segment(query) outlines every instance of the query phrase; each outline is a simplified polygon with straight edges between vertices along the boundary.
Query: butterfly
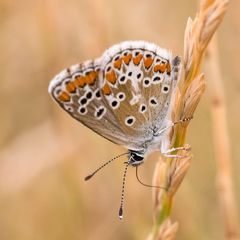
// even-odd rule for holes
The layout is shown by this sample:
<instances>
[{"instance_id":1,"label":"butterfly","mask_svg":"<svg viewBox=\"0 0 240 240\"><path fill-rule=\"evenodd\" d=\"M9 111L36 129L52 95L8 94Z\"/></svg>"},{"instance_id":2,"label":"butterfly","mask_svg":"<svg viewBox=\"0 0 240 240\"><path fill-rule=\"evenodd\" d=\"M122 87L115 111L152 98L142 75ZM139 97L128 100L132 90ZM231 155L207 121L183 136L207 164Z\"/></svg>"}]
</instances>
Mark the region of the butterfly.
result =
<instances>
[{"instance_id":1,"label":"butterfly","mask_svg":"<svg viewBox=\"0 0 240 240\"><path fill-rule=\"evenodd\" d=\"M124 154L128 154L128 159L124 173L124 183L128 165L137 166L143 163L147 155L154 151L160 151L164 156L175 157L170 154L177 149L169 149L170 144L168 134L175 123L171 119L171 114L176 93L177 84L180 76L181 62L178 56L173 58L171 52L152 43L141 41L127 41L115 45L105 51L100 58L74 65L60 72L50 83L49 88L49 92L58 105L74 118L98 134L111 141L128 149L128 152L120 155L112 159L86 178L88 180L105 165ZM122 218L122 208L123 202L124 184L123 185L119 217Z\"/></svg>"}]
</instances>

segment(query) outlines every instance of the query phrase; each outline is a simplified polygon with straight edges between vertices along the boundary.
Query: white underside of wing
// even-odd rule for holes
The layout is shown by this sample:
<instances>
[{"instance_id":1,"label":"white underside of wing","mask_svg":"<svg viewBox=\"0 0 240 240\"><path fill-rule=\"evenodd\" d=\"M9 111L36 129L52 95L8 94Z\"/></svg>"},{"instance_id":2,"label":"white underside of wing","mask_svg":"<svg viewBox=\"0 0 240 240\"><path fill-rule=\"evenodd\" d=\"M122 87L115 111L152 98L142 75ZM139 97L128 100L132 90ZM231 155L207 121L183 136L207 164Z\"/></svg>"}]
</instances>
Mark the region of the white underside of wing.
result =
<instances>
[{"instance_id":1,"label":"white underside of wing","mask_svg":"<svg viewBox=\"0 0 240 240\"><path fill-rule=\"evenodd\" d=\"M154 52L158 55L167 60L173 59L172 58L172 54L170 50L163 48L162 48L157 45L156 44L144 41L125 41L118 44L116 44L111 47L104 52L102 56L102 63L103 65L109 62L114 55L123 50L128 49L138 48L143 49Z\"/></svg>"},{"instance_id":2,"label":"white underside of wing","mask_svg":"<svg viewBox=\"0 0 240 240\"><path fill-rule=\"evenodd\" d=\"M80 64L76 64L62 71L52 79L49 85L48 91L53 97L55 87L60 88L58 85L61 85L61 90L66 91L65 81L69 78L72 83L79 73L85 76L86 69L89 68L98 66L101 70L96 81L94 86L87 85L76 90L76 93L68 93L71 98L74 98L75 104L78 108L73 109L76 113L75 115L67 109L64 109L67 111L78 120L101 135L114 142L125 146L130 149L137 150L141 149L145 142L149 142L152 136L149 136L148 132L143 131L144 128L140 129L141 135L136 131L129 132L122 128L118 121L114 122L112 121L118 118L114 115L110 117L110 113L115 112L115 108L112 108L110 103L114 101L117 95L109 95L104 96L108 102L108 104L102 100L95 99L91 109L89 109L88 114L90 115L79 115L78 109L81 107L79 102L84 94L90 91L95 92L95 90L102 88L106 81L103 74L112 60L113 63L115 55L128 49L132 50L139 49L154 53L154 56L157 55L171 63L172 59L172 53L168 50L160 47L153 43L142 41L127 41L117 44L106 50L100 58L94 60L86 61ZM138 103L140 106L140 101L142 94L139 82L140 80L135 77L139 72L139 65L135 66L132 61L124 67L128 68L125 75L131 70L133 79L131 83L132 92L129 98L129 105L126 109L126 111L130 109ZM161 136L154 138L147 148L150 151L160 150L163 145L168 145L167 136L161 134ZM109 124L103 123L104 117L101 118L101 123L96 117L94 108L98 108L103 105L106 108L104 113L108 112L108 121L110 118ZM137 113L133 111L124 116L123 120L128 117L127 115L132 115L136 118L135 114L143 114L138 111ZM108 83L111 88L111 92L116 91L118 85ZM72 99L71 101L63 104L67 106L72 105L73 101ZM124 74L120 70L116 70L116 74ZM149 100L145 104L150 110ZM123 92L126 93L130 89L124 89ZM86 116L91 120L91 125L89 122ZM78 102L76 99L77 95L79 98ZM119 104L123 104L119 99ZM121 88L123 84L119 83ZM165 123L161 123L160 125L165 125ZM155 82L152 87L156 86ZM147 121L145 125L149 123ZM169 107L170 112L171 107Z\"/></svg>"}]
</instances>

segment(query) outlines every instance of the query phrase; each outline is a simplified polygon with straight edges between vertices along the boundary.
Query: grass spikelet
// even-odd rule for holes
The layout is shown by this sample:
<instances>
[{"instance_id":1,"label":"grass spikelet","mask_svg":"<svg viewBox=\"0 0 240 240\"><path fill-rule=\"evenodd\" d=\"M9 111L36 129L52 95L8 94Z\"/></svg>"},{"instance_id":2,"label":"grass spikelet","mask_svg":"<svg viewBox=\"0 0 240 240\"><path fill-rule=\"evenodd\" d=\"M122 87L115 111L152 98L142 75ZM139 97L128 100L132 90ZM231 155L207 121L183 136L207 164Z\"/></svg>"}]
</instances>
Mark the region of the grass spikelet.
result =
<instances>
[{"instance_id":1,"label":"grass spikelet","mask_svg":"<svg viewBox=\"0 0 240 240\"><path fill-rule=\"evenodd\" d=\"M199 10L193 20L189 18L186 25L184 41L183 66L183 76L179 82L177 95L176 97L171 120L176 121L180 119L188 118L193 116L205 88L205 83L204 74L200 72L200 68L202 59L209 42L217 29L222 20L227 9L228 4L228 0L203 0L201 2ZM170 217L174 195L181 184L190 166L192 158L192 155L190 151L180 151L173 153L185 157L181 158L168 158L163 162L161 158L156 165L153 180L153 185L167 186L166 190L162 189L154 189L153 197L154 203L154 218L155 222L152 233L149 235L148 240L173 239L178 228L176 223L171 223ZM186 133L188 128L189 122L185 122L181 124L176 124L171 134L171 147L180 147L184 146Z\"/></svg>"}]
</instances>

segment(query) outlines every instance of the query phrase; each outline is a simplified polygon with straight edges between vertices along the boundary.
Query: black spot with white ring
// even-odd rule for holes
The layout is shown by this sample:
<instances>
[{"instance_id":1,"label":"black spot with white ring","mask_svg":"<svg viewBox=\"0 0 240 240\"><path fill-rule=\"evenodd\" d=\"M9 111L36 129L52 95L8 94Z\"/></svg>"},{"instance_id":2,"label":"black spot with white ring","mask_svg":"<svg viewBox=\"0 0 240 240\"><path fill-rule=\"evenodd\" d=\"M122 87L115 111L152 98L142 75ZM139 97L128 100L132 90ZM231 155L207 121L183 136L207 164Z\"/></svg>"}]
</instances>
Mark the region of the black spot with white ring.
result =
<instances>
[{"instance_id":1,"label":"black spot with white ring","mask_svg":"<svg viewBox=\"0 0 240 240\"><path fill-rule=\"evenodd\" d=\"M64 105L64 109L69 112L73 112L74 111L72 107L68 105Z\"/></svg>"},{"instance_id":2,"label":"black spot with white ring","mask_svg":"<svg viewBox=\"0 0 240 240\"><path fill-rule=\"evenodd\" d=\"M106 108L102 106L101 106L97 109L96 110L94 114L97 119L101 119L105 113L106 112Z\"/></svg>"},{"instance_id":3,"label":"black spot with white ring","mask_svg":"<svg viewBox=\"0 0 240 240\"><path fill-rule=\"evenodd\" d=\"M127 79L125 75L121 75L123 76L120 76L118 81L119 81L120 84L125 84L127 81Z\"/></svg>"},{"instance_id":4,"label":"black spot with white ring","mask_svg":"<svg viewBox=\"0 0 240 240\"><path fill-rule=\"evenodd\" d=\"M114 99L111 103L111 107L114 109L115 109L119 107L119 101L115 99L115 101Z\"/></svg>"},{"instance_id":5,"label":"black spot with white ring","mask_svg":"<svg viewBox=\"0 0 240 240\"><path fill-rule=\"evenodd\" d=\"M139 109L140 113L143 113L147 111L147 106L145 104L141 104L140 108Z\"/></svg>"},{"instance_id":6,"label":"black spot with white ring","mask_svg":"<svg viewBox=\"0 0 240 240\"><path fill-rule=\"evenodd\" d=\"M131 77L132 76L132 72L130 72L132 71L128 72L128 76Z\"/></svg>"},{"instance_id":7,"label":"black spot with white ring","mask_svg":"<svg viewBox=\"0 0 240 240\"><path fill-rule=\"evenodd\" d=\"M142 73L139 73L136 75L137 79L141 79L142 75Z\"/></svg>"},{"instance_id":8,"label":"black spot with white ring","mask_svg":"<svg viewBox=\"0 0 240 240\"><path fill-rule=\"evenodd\" d=\"M111 65L109 65L108 67L107 65L106 72L109 72L111 69Z\"/></svg>"},{"instance_id":9,"label":"black spot with white ring","mask_svg":"<svg viewBox=\"0 0 240 240\"><path fill-rule=\"evenodd\" d=\"M87 109L84 107L80 107L79 112L81 115L85 115L87 113Z\"/></svg>"},{"instance_id":10,"label":"black spot with white ring","mask_svg":"<svg viewBox=\"0 0 240 240\"><path fill-rule=\"evenodd\" d=\"M145 87L149 87L151 84L151 82L149 78L145 78L143 81L143 86Z\"/></svg>"},{"instance_id":11,"label":"black spot with white ring","mask_svg":"<svg viewBox=\"0 0 240 240\"><path fill-rule=\"evenodd\" d=\"M161 82L161 77L160 76L157 76L153 77L153 82L156 83L157 83Z\"/></svg>"},{"instance_id":12,"label":"black spot with white ring","mask_svg":"<svg viewBox=\"0 0 240 240\"><path fill-rule=\"evenodd\" d=\"M85 105L87 102L88 101L87 98L84 97L80 99L80 103L81 105Z\"/></svg>"},{"instance_id":13,"label":"black spot with white ring","mask_svg":"<svg viewBox=\"0 0 240 240\"><path fill-rule=\"evenodd\" d=\"M121 92L117 94L117 97L119 101L123 101L125 98L125 93Z\"/></svg>"},{"instance_id":14,"label":"black spot with white ring","mask_svg":"<svg viewBox=\"0 0 240 240\"><path fill-rule=\"evenodd\" d=\"M92 92L90 91L86 93L86 98L89 100L91 100L93 96Z\"/></svg>"},{"instance_id":15,"label":"black spot with white ring","mask_svg":"<svg viewBox=\"0 0 240 240\"><path fill-rule=\"evenodd\" d=\"M166 94L169 92L170 87L169 86L165 84L165 85L162 86L162 91L165 95Z\"/></svg>"},{"instance_id":16,"label":"black spot with white ring","mask_svg":"<svg viewBox=\"0 0 240 240\"><path fill-rule=\"evenodd\" d=\"M135 58L136 57L140 54L140 51L135 51L134 54Z\"/></svg>"},{"instance_id":17,"label":"black spot with white ring","mask_svg":"<svg viewBox=\"0 0 240 240\"><path fill-rule=\"evenodd\" d=\"M115 61L119 60L120 59L120 55L119 55L115 57L114 60Z\"/></svg>"},{"instance_id":18,"label":"black spot with white ring","mask_svg":"<svg viewBox=\"0 0 240 240\"><path fill-rule=\"evenodd\" d=\"M152 54L148 53L144 56L147 58L152 58L154 56Z\"/></svg>"},{"instance_id":19,"label":"black spot with white ring","mask_svg":"<svg viewBox=\"0 0 240 240\"><path fill-rule=\"evenodd\" d=\"M95 71L97 72L100 71L100 67L95 67Z\"/></svg>"},{"instance_id":20,"label":"black spot with white ring","mask_svg":"<svg viewBox=\"0 0 240 240\"><path fill-rule=\"evenodd\" d=\"M55 89L54 92L57 97L61 92L62 91L61 87L59 87Z\"/></svg>"},{"instance_id":21,"label":"black spot with white ring","mask_svg":"<svg viewBox=\"0 0 240 240\"><path fill-rule=\"evenodd\" d=\"M158 103L155 97L151 97L149 101L149 104L154 107L158 105Z\"/></svg>"},{"instance_id":22,"label":"black spot with white ring","mask_svg":"<svg viewBox=\"0 0 240 240\"><path fill-rule=\"evenodd\" d=\"M95 93L96 98L99 99L101 98L101 95L100 90L97 90Z\"/></svg>"},{"instance_id":23,"label":"black spot with white ring","mask_svg":"<svg viewBox=\"0 0 240 240\"><path fill-rule=\"evenodd\" d=\"M132 116L129 116L125 118L125 124L128 126L132 126L134 124L135 120L136 119Z\"/></svg>"}]
</instances>

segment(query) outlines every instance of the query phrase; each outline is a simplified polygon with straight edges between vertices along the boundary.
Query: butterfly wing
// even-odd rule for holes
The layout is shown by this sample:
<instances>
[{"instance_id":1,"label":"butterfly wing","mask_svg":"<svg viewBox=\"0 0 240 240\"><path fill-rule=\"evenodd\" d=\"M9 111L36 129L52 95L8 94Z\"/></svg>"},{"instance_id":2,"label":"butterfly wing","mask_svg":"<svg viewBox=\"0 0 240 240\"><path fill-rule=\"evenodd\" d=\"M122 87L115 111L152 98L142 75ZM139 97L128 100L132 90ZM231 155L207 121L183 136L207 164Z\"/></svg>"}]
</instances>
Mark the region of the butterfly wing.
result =
<instances>
[{"instance_id":1,"label":"butterfly wing","mask_svg":"<svg viewBox=\"0 0 240 240\"><path fill-rule=\"evenodd\" d=\"M102 99L103 90L99 88L99 80L102 76L102 73L100 65L101 61L99 58L94 61L87 61L82 64L78 64L62 71L50 82L49 88L49 92L57 103L69 114L74 118L97 133L115 143L122 145L126 145L125 135L119 127L117 120L112 112L108 110L108 107ZM111 89L104 89L105 93Z\"/></svg>"},{"instance_id":2,"label":"butterfly wing","mask_svg":"<svg viewBox=\"0 0 240 240\"><path fill-rule=\"evenodd\" d=\"M162 128L166 127L166 122L170 120L171 104L175 96L176 86L179 76L180 61L179 57L172 59L170 52L164 49L159 48L157 45L140 41L138 42L126 42L112 47L103 54L102 61L103 77L100 82L100 88L106 88L110 89L110 94L104 94L103 100L112 110L122 131L128 139L135 139L139 147L146 148L146 142L151 142L153 139L153 135L160 131Z\"/></svg>"},{"instance_id":3,"label":"butterfly wing","mask_svg":"<svg viewBox=\"0 0 240 240\"><path fill-rule=\"evenodd\" d=\"M113 142L124 146L133 150L139 150L143 149L145 143L152 140L154 130L161 129L170 109L170 105L177 81L179 61L173 61L169 52L153 44L134 41L136 42L125 42L114 46L106 51L101 58L81 64L75 65L59 73L51 82L49 86L49 91L52 96L61 107L73 117L97 133Z\"/></svg>"}]
</instances>

